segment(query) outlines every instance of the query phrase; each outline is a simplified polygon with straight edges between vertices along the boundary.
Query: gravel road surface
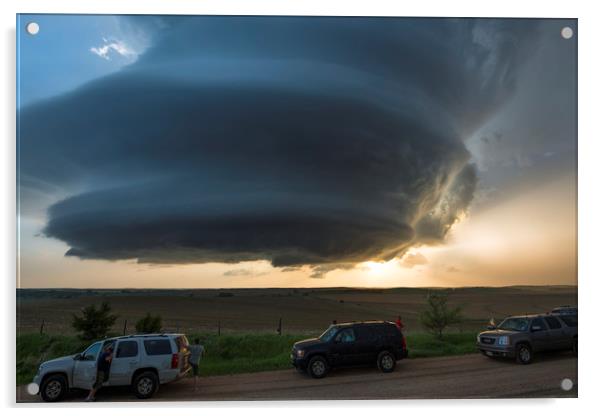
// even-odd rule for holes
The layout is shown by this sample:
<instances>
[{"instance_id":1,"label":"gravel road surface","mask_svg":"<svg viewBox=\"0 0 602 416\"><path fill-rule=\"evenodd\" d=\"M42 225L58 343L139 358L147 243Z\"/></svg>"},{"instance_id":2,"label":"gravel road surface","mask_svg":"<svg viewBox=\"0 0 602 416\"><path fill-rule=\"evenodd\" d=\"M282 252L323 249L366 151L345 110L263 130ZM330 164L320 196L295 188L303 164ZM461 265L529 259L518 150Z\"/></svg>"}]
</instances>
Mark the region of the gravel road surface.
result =
<instances>
[{"instance_id":1,"label":"gravel road surface","mask_svg":"<svg viewBox=\"0 0 602 416\"><path fill-rule=\"evenodd\" d=\"M478 354L460 356L403 360L398 363L395 372L387 374L381 373L375 368L351 368L332 371L326 378L318 380L297 373L294 369L247 374L205 377L201 378L196 393L190 378L162 386L152 400L164 401L270 400L345 399L421 399L444 398L505 398L528 397L577 397L577 358L568 353L540 354L531 365L520 365L510 360L493 360ZM117 401L137 401L128 388L103 388L98 395L98 402ZM39 396L28 396L25 386L18 386L17 391L17 402L41 402ZM87 393L79 391L70 394L66 401L81 402ZM570 391L562 390L561 385L562 379L570 379L574 385Z\"/></svg>"}]
</instances>

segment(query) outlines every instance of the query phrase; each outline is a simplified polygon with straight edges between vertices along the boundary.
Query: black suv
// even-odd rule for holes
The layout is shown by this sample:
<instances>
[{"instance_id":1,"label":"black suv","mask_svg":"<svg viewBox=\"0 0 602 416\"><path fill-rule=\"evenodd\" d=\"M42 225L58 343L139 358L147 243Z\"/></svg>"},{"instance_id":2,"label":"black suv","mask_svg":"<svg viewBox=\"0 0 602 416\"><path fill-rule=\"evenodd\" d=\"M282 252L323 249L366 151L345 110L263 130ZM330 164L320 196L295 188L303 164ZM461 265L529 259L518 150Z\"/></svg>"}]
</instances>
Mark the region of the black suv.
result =
<instances>
[{"instance_id":1,"label":"black suv","mask_svg":"<svg viewBox=\"0 0 602 416\"><path fill-rule=\"evenodd\" d=\"M399 328L393 322L379 321L372 321L368 322L357 322L332 325L318 338L309 339L297 342L293 346L291 357L292 364L299 372L308 373L315 378L321 378L325 376L330 368L344 366L364 364L375 364L384 372L392 372L396 365L396 361L404 358L408 355L405 338Z\"/></svg>"}]
</instances>

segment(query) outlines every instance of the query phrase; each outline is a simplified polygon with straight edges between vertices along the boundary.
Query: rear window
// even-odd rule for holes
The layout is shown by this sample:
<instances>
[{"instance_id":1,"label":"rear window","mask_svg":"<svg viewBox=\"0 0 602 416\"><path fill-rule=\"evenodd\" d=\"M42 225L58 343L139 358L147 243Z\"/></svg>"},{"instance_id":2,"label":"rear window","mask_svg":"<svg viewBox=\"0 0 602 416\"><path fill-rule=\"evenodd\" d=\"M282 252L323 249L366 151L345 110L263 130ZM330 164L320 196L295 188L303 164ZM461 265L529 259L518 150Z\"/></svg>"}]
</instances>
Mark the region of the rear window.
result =
<instances>
[{"instance_id":1,"label":"rear window","mask_svg":"<svg viewBox=\"0 0 602 416\"><path fill-rule=\"evenodd\" d=\"M138 341L121 341L118 345L116 354L116 358L120 358L133 357L138 355Z\"/></svg>"},{"instance_id":2,"label":"rear window","mask_svg":"<svg viewBox=\"0 0 602 416\"><path fill-rule=\"evenodd\" d=\"M386 324L384 325L387 335L392 336L396 336L401 332L399 328L395 325L391 324Z\"/></svg>"},{"instance_id":3,"label":"rear window","mask_svg":"<svg viewBox=\"0 0 602 416\"><path fill-rule=\"evenodd\" d=\"M147 355L165 355L172 354L172 350L170 341L166 339L159 340L145 340L144 343L145 350Z\"/></svg>"},{"instance_id":4,"label":"rear window","mask_svg":"<svg viewBox=\"0 0 602 416\"><path fill-rule=\"evenodd\" d=\"M375 329L367 325L359 325L355 327L355 329L358 339L363 340L373 340L376 336Z\"/></svg>"},{"instance_id":5,"label":"rear window","mask_svg":"<svg viewBox=\"0 0 602 416\"><path fill-rule=\"evenodd\" d=\"M554 317L545 317L545 320L546 322L550 328L551 329L557 329L561 328L561 325L559 321Z\"/></svg>"},{"instance_id":6,"label":"rear window","mask_svg":"<svg viewBox=\"0 0 602 416\"><path fill-rule=\"evenodd\" d=\"M578 322L577 315L564 315L559 317L568 327L577 327Z\"/></svg>"},{"instance_id":7,"label":"rear window","mask_svg":"<svg viewBox=\"0 0 602 416\"><path fill-rule=\"evenodd\" d=\"M398 337L401 333L397 326L390 324L370 324L366 325L362 325L358 327L370 334L369 337L374 340L382 339L383 338Z\"/></svg>"}]
</instances>

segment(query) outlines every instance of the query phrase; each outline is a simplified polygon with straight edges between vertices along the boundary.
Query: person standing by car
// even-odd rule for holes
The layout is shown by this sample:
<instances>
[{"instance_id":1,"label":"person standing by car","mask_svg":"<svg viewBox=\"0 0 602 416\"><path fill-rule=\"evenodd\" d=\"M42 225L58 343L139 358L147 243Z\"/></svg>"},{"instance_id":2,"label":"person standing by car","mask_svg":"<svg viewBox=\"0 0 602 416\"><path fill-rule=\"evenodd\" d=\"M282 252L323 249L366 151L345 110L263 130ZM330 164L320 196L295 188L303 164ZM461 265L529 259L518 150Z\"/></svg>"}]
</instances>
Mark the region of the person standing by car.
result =
<instances>
[{"instance_id":1,"label":"person standing by car","mask_svg":"<svg viewBox=\"0 0 602 416\"><path fill-rule=\"evenodd\" d=\"M200 340L201 339L197 338L194 340L194 344L189 345L189 349L190 353L189 358L189 362L191 366L193 371L194 383L194 391L197 391L197 385L199 373L199 366L200 360L205 351L204 346L200 344Z\"/></svg>"},{"instance_id":2,"label":"person standing by car","mask_svg":"<svg viewBox=\"0 0 602 416\"><path fill-rule=\"evenodd\" d=\"M113 344L108 344L100 355L98 359L97 368L97 373L96 380L86 399L86 402L95 401L95 395L100 388L102 387L103 383L107 381L109 377L110 368L113 356Z\"/></svg>"},{"instance_id":3,"label":"person standing by car","mask_svg":"<svg viewBox=\"0 0 602 416\"><path fill-rule=\"evenodd\" d=\"M399 314L398 316L395 323L396 323L396 325L401 331L404 327L404 325L401 319L401 317Z\"/></svg>"}]
</instances>

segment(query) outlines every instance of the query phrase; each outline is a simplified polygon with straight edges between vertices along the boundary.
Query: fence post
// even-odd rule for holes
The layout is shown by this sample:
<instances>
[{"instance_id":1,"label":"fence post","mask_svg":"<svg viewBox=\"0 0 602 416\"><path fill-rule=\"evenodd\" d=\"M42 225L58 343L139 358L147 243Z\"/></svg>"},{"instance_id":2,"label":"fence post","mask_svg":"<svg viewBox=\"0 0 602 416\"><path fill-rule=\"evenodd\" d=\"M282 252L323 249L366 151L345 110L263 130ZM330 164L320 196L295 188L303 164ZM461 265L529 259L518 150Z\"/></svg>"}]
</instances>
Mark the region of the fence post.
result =
<instances>
[{"instance_id":1,"label":"fence post","mask_svg":"<svg viewBox=\"0 0 602 416\"><path fill-rule=\"evenodd\" d=\"M43 334L45 322L43 318L40 328L40 335L42 335Z\"/></svg>"},{"instance_id":2,"label":"fence post","mask_svg":"<svg viewBox=\"0 0 602 416\"><path fill-rule=\"evenodd\" d=\"M278 326L277 332L279 336L280 335L282 334L282 319L280 316Z\"/></svg>"},{"instance_id":3,"label":"fence post","mask_svg":"<svg viewBox=\"0 0 602 416\"><path fill-rule=\"evenodd\" d=\"M124 336L126 335L127 327L127 318L124 322L123 330L123 334Z\"/></svg>"}]
</instances>

